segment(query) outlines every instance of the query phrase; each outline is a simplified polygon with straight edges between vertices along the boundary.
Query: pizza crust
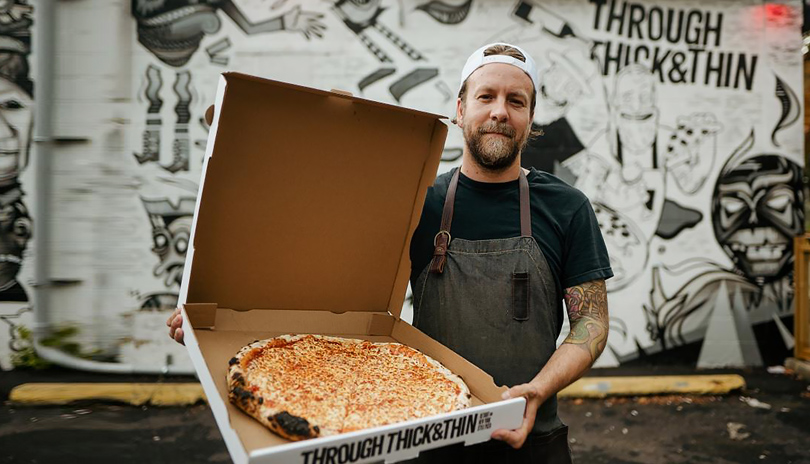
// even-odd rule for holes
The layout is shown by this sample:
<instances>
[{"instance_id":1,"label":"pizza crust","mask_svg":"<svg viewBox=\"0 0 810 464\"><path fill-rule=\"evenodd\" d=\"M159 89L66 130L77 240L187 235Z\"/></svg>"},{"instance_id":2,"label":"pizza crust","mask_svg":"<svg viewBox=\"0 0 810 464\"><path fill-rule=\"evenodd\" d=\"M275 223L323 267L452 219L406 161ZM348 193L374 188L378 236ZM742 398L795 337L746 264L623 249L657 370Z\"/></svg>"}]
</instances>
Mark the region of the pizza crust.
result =
<instances>
[{"instance_id":1,"label":"pizza crust","mask_svg":"<svg viewBox=\"0 0 810 464\"><path fill-rule=\"evenodd\" d=\"M471 406L471 394L463 380L440 363L418 351L398 343L375 343L362 340L310 334L288 334L265 340L256 340L240 349L229 362L227 381L230 402L278 435L293 441L332 435L448 412Z\"/></svg>"}]
</instances>

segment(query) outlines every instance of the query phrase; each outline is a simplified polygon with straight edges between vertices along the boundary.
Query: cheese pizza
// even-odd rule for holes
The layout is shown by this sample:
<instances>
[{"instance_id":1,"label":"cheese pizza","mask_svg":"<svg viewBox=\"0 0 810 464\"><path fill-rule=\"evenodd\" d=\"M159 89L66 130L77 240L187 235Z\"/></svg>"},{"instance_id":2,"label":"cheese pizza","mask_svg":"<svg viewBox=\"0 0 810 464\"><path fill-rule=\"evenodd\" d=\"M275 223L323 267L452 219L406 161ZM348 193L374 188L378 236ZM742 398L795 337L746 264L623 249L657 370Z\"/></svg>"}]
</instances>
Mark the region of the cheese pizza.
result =
<instances>
[{"instance_id":1,"label":"cheese pizza","mask_svg":"<svg viewBox=\"0 0 810 464\"><path fill-rule=\"evenodd\" d=\"M354 431L448 412L470 406L471 395L468 388L460 378L436 361L416 350L398 343L377 343L361 340L307 334L303 335L286 335L254 342L244 347L230 360L227 381L230 401L277 434L289 440L300 440Z\"/></svg>"}]
</instances>

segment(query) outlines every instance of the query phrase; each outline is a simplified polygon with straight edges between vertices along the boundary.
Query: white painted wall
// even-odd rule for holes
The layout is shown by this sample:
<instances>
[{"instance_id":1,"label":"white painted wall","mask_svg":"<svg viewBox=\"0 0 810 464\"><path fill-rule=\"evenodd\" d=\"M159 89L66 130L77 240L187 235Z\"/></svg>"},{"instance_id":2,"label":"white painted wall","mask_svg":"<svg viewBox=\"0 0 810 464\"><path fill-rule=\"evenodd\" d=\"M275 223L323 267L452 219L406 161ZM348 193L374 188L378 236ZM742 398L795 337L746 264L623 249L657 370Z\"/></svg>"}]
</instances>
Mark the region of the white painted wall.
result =
<instances>
[{"instance_id":1,"label":"white painted wall","mask_svg":"<svg viewBox=\"0 0 810 464\"><path fill-rule=\"evenodd\" d=\"M755 364L776 359L789 348L790 336L780 336L778 321L791 326L792 288L789 275L779 275L777 257L793 253L779 244L787 235L772 224L781 216L788 233L800 200L787 177L774 174L771 182L759 181L749 201L725 198L714 213L712 203L718 178L729 180L757 154L777 169L803 164L802 126L794 116L803 114L802 96L801 2L778 4L752 0L610 2L600 5L584 0L531 2L474 0L351 2L254 0L208 1L181 11L159 31L151 26L165 18L164 1L118 0L76 0L58 3L58 45L55 126L59 135L89 139L86 143L60 146L54 154L52 217L40 219L53 227L53 278L74 284L57 287L50 313L54 326L77 324L81 343L135 363L160 364L168 353L178 362L183 351L156 341L166 335L155 321L165 317L179 288L171 263L182 264L182 241L193 206L207 131L200 118L213 99L219 72L234 70L325 89L336 88L384 101L452 116L462 63L475 48L495 40L510 40L527 49L539 63L548 96L540 96L535 123L545 126L545 141L563 143L555 172L586 192L599 212L618 276L609 282L612 331L601 366L667 354L685 364L705 366ZM643 59L635 77L616 79L625 55L604 66L608 41L614 55L620 45L667 57L659 74L652 61ZM713 228L721 211L743 215L753 205L761 209L741 222L741 233L719 243ZM440 171L456 166L462 142L460 130L452 126ZM665 22L669 10L689 23L680 41L654 40L657 35L676 34ZM29 245L18 279L30 294L34 252ZM17 313L24 304L1 303L0 316L7 325L25 323ZM706 78L710 51L716 65L720 53L733 57L728 82L726 67ZM30 205L36 190L28 167L18 176ZM750 89L742 76L734 84L741 54L749 72ZM188 104L188 125L178 123L177 105ZM153 234L176 250L158 255ZM743 240L751 246L748 257L731 258ZM160 138L144 151L143 133ZM685 75L670 68L683 55ZM156 95L163 102L157 112L147 112ZM0 329L0 343L8 354L9 337ZM657 166L652 166L651 145L657 145ZM623 20L608 18L612 7L617 16L625 7ZM726 163L736 151L743 163ZM611 224L627 227L610 236ZM622 161L618 160L617 136L622 142ZM745 267L756 260L758 272ZM565 139L563 122L572 128ZM363 42L380 51L376 57ZM634 157L633 139L641 146Z\"/></svg>"}]
</instances>

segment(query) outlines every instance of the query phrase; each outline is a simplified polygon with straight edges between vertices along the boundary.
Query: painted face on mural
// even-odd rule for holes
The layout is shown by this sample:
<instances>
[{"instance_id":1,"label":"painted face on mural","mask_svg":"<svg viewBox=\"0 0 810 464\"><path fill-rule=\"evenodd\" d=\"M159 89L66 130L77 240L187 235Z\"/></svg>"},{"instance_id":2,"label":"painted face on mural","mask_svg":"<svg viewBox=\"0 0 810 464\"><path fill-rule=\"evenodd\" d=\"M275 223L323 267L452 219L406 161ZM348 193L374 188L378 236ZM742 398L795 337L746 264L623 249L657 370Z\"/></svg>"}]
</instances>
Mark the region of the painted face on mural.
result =
<instances>
[{"instance_id":1,"label":"painted face on mural","mask_svg":"<svg viewBox=\"0 0 810 464\"><path fill-rule=\"evenodd\" d=\"M795 163L779 155L766 154L751 157L734 166L724 168L716 186L713 201L714 230L718 241L740 271L753 280L759 283L769 282L787 275L791 271L793 262L792 237L803 230L804 217L801 178L801 168Z\"/></svg>"},{"instance_id":2,"label":"painted face on mural","mask_svg":"<svg viewBox=\"0 0 810 464\"><path fill-rule=\"evenodd\" d=\"M541 94L543 98L554 106L565 107L574 102L582 95L582 88L570 73L566 69L559 65L555 64L542 72L540 79L542 83L541 90Z\"/></svg>"},{"instance_id":3,"label":"painted face on mural","mask_svg":"<svg viewBox=\"0 0 810 464\"><path fill-rule=\"evenodd\" d=\"M656 105L655 80L653 75L646 69L640 66L634 65L625 68L617 75L612 103L613 117L621 144L623 153L632 152L648 151L654 144L657 134L659 111Z\"/></svg>"},{"instance_id":4,"label":"painted face on mural","mask_svg":"<svg viewBox=\"0 0 810 464\"><path fill-rule=\"evenodd\" d=\"M189 244L192 221L192 216L181 216L174 218L165 218L169 222L164 226L156 226L153 230L153 238L154 246L152 251L159 256L160 261L155 267L153 272L155 276L163 276L165 287L180 286L185 258Z\"/></svg>"},{"instance_id":5,"label":"painted face on mural","mask_svg":"<svg viewBox=\"0 0 810 464\"><path fill-rule=\"evenodd\" d=\"M530 109L533 87L531 79L520 69L512 65L501 63L493 63L481 67L468 77L466 95L463 102L459 99L457 106L457 119L463 131L467 149L475 162L484 168L493 171L499 171L513 165L526 143L530 131L532 114Z\"/></svg>"},{"instance_id":6,"label":"painted face on mural","mask_svg":"<svg viewBox=\"0 0 810 464\"><path fill-rule=\"evenodd\" d=\"M32 222L26 206L19 199L8 204L0 205L0 288L4 288L14 282L21 266L23 255L28 242L32 235Z\"/></svg>"},{"instance_id":7,"label":"painted face on mural","mask_svg":"<svg viewBox=\"0 0 810 464\"><path fill-rule=\"evenodd\" d=\"M588 66L589 57L584 57L578 50L570 49L561 53L555 50L548 51L547 58L551 65L540 72L539 78L540 84L540 98L547 106L546 111L555 107L564 112L584 95L591 95L591 89L590 82L596 69Z\"/></svg>"},{"instance_id":8,"label":"painted face on mural","mask_svg":"<svg viewBox=\"0 0 810 464\"><path fill-rule=\"evenodd\" d=\"M18 86L9 80L0 78L0 188L15 184L20 171L27 163L30 144L30 136L33 118L32 108L33 104L31 97Z\"/></svg>"}]
</instances>

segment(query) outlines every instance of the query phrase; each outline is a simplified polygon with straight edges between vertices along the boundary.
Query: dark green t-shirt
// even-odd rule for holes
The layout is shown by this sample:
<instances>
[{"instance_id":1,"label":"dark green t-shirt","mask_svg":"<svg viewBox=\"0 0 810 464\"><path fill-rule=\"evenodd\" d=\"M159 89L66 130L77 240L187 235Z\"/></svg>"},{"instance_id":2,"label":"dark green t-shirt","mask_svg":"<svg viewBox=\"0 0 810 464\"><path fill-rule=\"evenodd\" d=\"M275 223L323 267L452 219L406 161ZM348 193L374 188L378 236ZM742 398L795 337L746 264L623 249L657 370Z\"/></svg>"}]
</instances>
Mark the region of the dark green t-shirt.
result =
<instances>
[{"instance_id":1,"label":"dark green t-shirt","mask_svg":"<svg viewBox=\"0 0 810 464\"><path fill-rule=\"evenodd\" d=\"M606 247L590 202L584 194L553 175L532 168L527 176L530 188L530 202L532 217L532 234L547 261L555 280L557 294L556 301L562 303L563 289L597 279L606 279L613 276ZM520 236L520 218L518 180L502 183L481 183L460 174L450 232L451 237L472 240L498 239ZM442 212L448 186L454 170L437 177L433 186L428 189L420 221L411 242L410 255L412 264L411 285L415 287L416 280L432 259L434 238L440 227Z\"/></svg>"}]
</instances>

